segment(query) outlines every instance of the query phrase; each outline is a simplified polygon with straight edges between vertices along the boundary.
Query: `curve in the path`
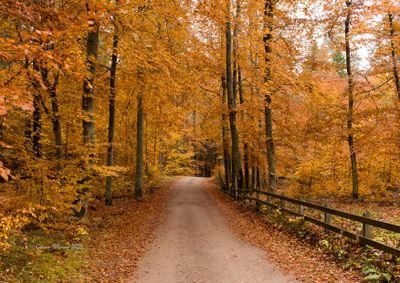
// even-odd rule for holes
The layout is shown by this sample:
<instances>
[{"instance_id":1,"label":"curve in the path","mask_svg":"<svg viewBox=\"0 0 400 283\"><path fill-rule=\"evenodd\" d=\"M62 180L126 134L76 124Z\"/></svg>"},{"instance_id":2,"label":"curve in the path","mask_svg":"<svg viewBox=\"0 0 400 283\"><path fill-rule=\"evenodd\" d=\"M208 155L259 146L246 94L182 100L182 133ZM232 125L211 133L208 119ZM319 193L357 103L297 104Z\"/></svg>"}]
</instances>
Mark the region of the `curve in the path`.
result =
<instances>
[{"instance_id":1,"label":"curve in the path","mask_svg":"<svg viewBox=\"0 0 400 283\"><path fill-rule=\"evenodd\" d=\"M238 283L246 283L269 282L277 283L296 282L291 278L283 274L267 260L262 250L240 241L234 236L227 223L202 186L203 178L185 177L176 182L172 192L173 195L167 211L168 215L166 221L158 231L157 237L151 246L149 252L139 261L138 276L131 282L146 283L150 282L159 283L192 282L190 283L217 283L221 282Z\"/></svg>"}]
</instances>

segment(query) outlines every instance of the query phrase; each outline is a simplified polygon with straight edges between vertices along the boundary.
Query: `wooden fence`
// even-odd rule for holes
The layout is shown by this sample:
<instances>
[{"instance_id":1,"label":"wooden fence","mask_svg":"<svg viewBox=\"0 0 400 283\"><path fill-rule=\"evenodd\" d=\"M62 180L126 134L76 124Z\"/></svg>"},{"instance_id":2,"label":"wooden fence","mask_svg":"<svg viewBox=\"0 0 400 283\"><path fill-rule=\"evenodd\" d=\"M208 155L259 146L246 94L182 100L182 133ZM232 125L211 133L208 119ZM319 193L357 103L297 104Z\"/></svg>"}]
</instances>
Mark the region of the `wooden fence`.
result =
<instances>
[{"instance_id":1,"label":"wooden fence","mask_svg":"<svg viewBox=\"0 0 400 283\"><path fill-rule=\"evenodd\" d=\"M361 216L330 208L326 206L319 205L302 200L288 197L283 195L257 190L249 191L240 191L240 199L245 199L256 202L257 205L262 204L272 208L281 210L281 211L294 216L301 217L306 221L322 227L327 231L331 231L337 233L354 240L362 244L367 245L400 258L400 250L395 247L389 246L380 242L373 240L372 231L372 227L380 228L389 231L396 233L400 233L400 225L397 225L370 218L368 212ZM340 217L349 220L361 223L363 228L361 234L354 233L333 225L332 222L332 216ZM323 221L306 214L305 207L323 213L324 217ZM297 206L297 211L292 210L284 206L287 202Z\"/></svg>"}]
</instances>

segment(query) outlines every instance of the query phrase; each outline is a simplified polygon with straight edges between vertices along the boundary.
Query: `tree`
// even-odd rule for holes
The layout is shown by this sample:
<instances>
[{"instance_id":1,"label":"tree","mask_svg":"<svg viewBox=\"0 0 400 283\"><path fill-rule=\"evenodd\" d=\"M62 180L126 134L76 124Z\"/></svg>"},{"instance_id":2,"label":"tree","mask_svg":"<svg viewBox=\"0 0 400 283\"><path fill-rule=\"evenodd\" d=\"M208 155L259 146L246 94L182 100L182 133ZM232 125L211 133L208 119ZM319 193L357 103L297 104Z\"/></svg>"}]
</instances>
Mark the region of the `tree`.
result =
<instances>
[{"instance_id":1,"label":"tree","mask_svg":"<svg viewBox=\"0 0 400 283\"><path fill-rule=\"evenodd\" d=\"M114 146L115 124L115 106L116 86L116 82L118 54L118 37L117 16L118 15L114 14L114 30L112 50L111 64L110 73L110 85L109 108L108 138L107 157L107 166L113 166L114 156ZM106 181L105 204L108 205L112 205L112 176L107 176Z\"/></svg>"},{"instance_id":2,"label":"tree","mask_svg":"<svg viewBox=\"0 0 400 283\"><path fill-rule=\"evenodd\" d=\"M142 197L143 185L143 154L144 132L144 120L143 97L143 85L142 87L144 71L139 67L137 74L138 79L139 83L139 88L137 96L137 133L136 138L137 142L136 149L136 166L135 189L135 199L139 201Z\"/></svg>"},{"instance_id":3,"label":"tree","mask_svg":"<svg viewBox=\"0 0 400 283\"><path fill-rule=\"evenodd\" d=\"M228 101L229 121L231 134L232 148L232 175L233 187L235 191L236 197L239 189L242 189L240 185L242 181L242 177L243 175L241 165L241 160L239 146L239 141L238 132L236 124L236 106L234 88L234 83L232 69L232 37L231 24L229 20L226 24L226 61L227 93Z\"/></svg>"},{"instance_id":4,"label":"tree","mask_svg":"<svg viewBox=\"0 0 400 283\"><path fill-rule=\"evenodd\" d=\"M89 159L89 165L93 166L94 162L95 129L94 122L94 97L95 93L94 89L95 85L96 63L98 55L99 35L100 26L98 20L94 16L94 11L90 11L90 4L87 0L86 5L87 13L93 13L92 18L89 19L89 30L87 34L86 51L86 57L88 72L88 74L84 81L83 88L82 104L83 118L82 122L83 136L83 142L87 147L87 152Z\"/></svg>"},{"instance_id":5,"label":"tree","mask_svg":"<svg viewBox=\"0 0 400 283\"><path fill-rule=\"evenodd\" d=\"M398 62L397 55L397 54L394 41L395 32L393 19L393 15L390 11L388 14L389 25L390 29L390 44L393 69L393 75L397 93L400 101L400 81L398 71L397 60Z\"/></svg>"},{"instance_id":6,"label":"tree","mask_svg":"<svg viewBox=\"0 0 400 283\"><path fill-rule=\"evenodd\" d=\"M345 36L346 58L346 66L348 85L348 116L347 121L348 141L350 153L351 162L352 182L352 192L353 198L359 198L358 178L358 174L356 152L354 142L353 122L354 102L354 80L352 71L350 39L351 18L352 12L352 0L346 2L347 11L346 9L345 30Z\"/></svg>"},{"instance_id":7,"label":"tree","mask_svg":"<svg viewBox=\"0 0 400 283\"><path fill-rule=\"evenodd\" d=\"M274 191L276 188L276 173L275 156L273 139L272 124L272 116L271 103L272 101L270 93L265 93L265 105L264 109L265 119L266 139L267 147L268 174L268 182L270 191ZM273 19L274 4L272 0L265 0L264 17L264 27L265 33L263 38L265 50L265 56L267 63L265 74L264 82L267 83L271 80L271 67L268 65L270 60L269 56L272 51L271 44L272 39Z\"/></svg>"}]
</instances>

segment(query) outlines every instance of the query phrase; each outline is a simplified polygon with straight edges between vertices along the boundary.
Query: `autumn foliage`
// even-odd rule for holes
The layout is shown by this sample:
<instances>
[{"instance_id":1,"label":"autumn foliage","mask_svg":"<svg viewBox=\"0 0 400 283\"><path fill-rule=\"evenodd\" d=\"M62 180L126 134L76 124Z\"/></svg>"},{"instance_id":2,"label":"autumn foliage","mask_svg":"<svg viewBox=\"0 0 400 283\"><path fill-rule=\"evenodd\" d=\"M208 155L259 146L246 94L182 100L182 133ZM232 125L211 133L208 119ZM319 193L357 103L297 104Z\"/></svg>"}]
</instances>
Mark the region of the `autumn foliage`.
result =
<instances>
[{"instance_id":1,"label":"autumn foliage","mask_svg":"<svg viewBox=\"0 0 400 283\"><path fill-rule=\"evenodd\" d=\"M106 176L110 181L109 199L145 192L149 185L163 175L219 175L224 187L237 193L255 188L275 190L302 197L319 196L348 197L352 196L381 201L395 201L400 189L400 87L398 75L399 31L399 7L397 2L386 0L373 1L253 0L180 1L176 0L143 1L139 0L37 1L19 1L3 0L0 9L0 248L10 248L23 230L68 231L73 236L83 232L79 222L95 199L104 201ZM354 194L352 167L358 175L358 194ZM351 165L351 153L357 154L357 169ZM112 132L110 128L112 110L114 115ZM350 91L355 104L349 103ZM349 146L350 135L355 143ZM346 18L350 27L346 33ZM346 41L350 48L346 53Z\"/></svg>"}]
</instances>

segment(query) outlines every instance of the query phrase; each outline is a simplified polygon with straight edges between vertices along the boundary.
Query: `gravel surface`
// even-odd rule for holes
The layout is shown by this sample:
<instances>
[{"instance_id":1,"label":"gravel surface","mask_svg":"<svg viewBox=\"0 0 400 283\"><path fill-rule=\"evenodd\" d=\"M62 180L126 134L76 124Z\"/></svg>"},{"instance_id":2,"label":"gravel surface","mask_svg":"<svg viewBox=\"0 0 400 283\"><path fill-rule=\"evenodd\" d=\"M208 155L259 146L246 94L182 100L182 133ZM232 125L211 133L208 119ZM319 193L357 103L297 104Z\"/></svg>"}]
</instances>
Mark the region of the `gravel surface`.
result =
<instances>
[{"instance_id":1,"label":"gravel surface","mask_svg":"<svg viewBox=\"0 0 400 283\"><path fill-rule=\"evenodd\" d=\"M249 282L253 283L260 282L269 283L296 282L292 277L284 274L265 257L264 251L238 239L230 229L228 223L210 196L205 190L205 178L183 177L172 186L172 197L168 204L166 220L157 231L157 236L144 257L139 260L137 276L130 281L143 283L150 282L158 283L193 282L199 283L204 282L216 283L221 282L237 283Z\"/></svg>"}]
</instances>

